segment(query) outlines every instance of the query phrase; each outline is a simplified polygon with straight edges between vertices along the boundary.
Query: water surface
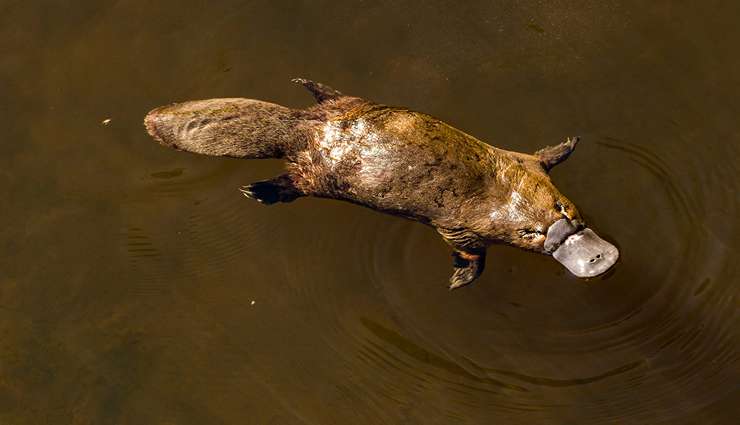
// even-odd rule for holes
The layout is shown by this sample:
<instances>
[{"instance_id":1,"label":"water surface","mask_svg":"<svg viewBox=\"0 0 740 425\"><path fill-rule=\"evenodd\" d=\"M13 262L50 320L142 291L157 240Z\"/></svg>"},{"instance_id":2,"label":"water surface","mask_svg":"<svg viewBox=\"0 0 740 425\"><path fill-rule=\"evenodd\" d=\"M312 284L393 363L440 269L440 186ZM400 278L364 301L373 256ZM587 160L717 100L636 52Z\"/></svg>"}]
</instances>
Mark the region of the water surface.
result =
<instances>
[{"instance_id":1,"label":"water surface","mask_svg":"<svg viewBox=\"0 0 740 425\"><path fill-rule=\"evenodd\" d=\"M446 2L278 2L132 1L24 2L0 1L0 196L0 423L15 424L735 424L740 416L739 201L740 32L737 2L714 2L695 7L664 2ZM242 198L237 187L281 173L281 162L205 158L161 148L146 135L141 122L148 109L173 101L217 97L253 97L296 107L309 106L312 98L288 80L298 76L317 79L350 94L430 113L498 147L528 152L578 134L583 140L574 156L553 171L553 179L599 233L618 244L622 257L613 273L588 281L577 280L550 258L505 247L491 248L486 272L474 285L450 293L445 287L452 269L448 249L431 228L337 201L309 199L268 207Z\"/></svg>"}]
</instances>

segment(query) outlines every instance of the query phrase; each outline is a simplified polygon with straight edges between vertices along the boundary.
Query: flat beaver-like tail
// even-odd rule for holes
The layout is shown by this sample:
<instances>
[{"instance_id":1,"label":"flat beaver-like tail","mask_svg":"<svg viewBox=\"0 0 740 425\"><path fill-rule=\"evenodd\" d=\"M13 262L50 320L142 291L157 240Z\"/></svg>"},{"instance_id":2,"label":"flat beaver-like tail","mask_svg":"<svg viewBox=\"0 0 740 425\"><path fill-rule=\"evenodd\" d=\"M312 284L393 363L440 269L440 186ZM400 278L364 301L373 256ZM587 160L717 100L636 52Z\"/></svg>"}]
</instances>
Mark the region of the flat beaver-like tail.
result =
<instances>
[{"instance_id":1,"label":"flat beaver-like tail","mask_svg":"<svg viewBox=\"0 0 740 425\"><path fill-rule=\"evenodd\" d=\"M245 158L281 158L301 149L305 142L305 137L300 128L301 119L298 112L277 104L257 100L238 98L225 98L183 102L157 108L148 113L145 119L145 126L149 134L163 145L199 154Z\"/></svg>"}]
</instances>

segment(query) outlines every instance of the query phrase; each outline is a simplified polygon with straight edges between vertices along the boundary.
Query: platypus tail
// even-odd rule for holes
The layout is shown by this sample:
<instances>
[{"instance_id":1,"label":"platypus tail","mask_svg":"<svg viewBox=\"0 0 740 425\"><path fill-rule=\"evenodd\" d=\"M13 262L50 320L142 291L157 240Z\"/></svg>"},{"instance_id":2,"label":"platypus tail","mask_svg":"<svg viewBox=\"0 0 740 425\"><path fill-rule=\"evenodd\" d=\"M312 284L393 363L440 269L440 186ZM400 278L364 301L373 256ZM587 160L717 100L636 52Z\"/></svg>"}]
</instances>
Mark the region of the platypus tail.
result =
<instances>
[{"instance_id":1,"label":"platypus tail","mask_svg":"<svg viewBox=\"0 0 740 425\"><path fill-rule=\"evenodd\" d=\"M245 158L280 158L302 149L306 142L306 137L301 125L300 112L280 105L257 100L238 98L225 98L183 102L157 108L149 112L145 119L145 126L149 134L163 145L199 154Z\"/></svg>"}]
</instances>

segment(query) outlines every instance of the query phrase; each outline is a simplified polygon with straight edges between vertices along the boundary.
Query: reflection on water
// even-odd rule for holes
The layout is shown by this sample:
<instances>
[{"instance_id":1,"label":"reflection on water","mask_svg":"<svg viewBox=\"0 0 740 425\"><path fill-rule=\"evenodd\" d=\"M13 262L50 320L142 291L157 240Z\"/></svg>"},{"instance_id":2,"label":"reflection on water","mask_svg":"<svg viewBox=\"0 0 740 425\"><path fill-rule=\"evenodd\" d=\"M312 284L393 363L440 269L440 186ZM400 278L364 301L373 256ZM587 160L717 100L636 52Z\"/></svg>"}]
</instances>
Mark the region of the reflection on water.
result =
<instances>
[{"instance_id":1,"label":"reflection on water","mask_svg":"<svg viewBox=\"0 0 740 425\"><path fill-rule=\"evenodd\" d=\"M1 217L0 235L0 423L355 424L734 424L740 416L740 346L737 250L740 244L738 181L740 76L738 6L692 7L658 3L554 5L537 2L397 3L263 2L86 2L0 5L0 82L3 140L0 146ZM238 187L280 173L280 162L205 158L160 148L145 135L141 119L150 108L177 100L233 96L254 97L302 108L310 97L288 81L293 76L311 77L349 93L434 114L494 145L529 152L578 132L584 143L552 177L599 233L618 244L622 257L614 272L585 282L574 278L552 259L504 247L492 247L486 272L473 286L452 293L445 288L452 267L448 249L428 227L347 204L311 198L269 208L243 198Z\"/></svg>"}]
</instances>

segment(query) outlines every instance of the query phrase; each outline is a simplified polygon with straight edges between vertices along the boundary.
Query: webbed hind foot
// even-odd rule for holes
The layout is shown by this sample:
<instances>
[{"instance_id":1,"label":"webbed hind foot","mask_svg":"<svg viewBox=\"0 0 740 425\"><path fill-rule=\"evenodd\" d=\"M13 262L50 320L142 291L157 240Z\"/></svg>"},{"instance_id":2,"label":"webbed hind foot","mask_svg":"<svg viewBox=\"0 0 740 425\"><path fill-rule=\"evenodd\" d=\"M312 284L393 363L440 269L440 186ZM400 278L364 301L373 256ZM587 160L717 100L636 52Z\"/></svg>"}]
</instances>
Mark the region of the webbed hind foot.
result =
<instances>
[{"instance_id":1,"label":"webbed hind foot","mask_svg":"<svg viewBox=\"0 0 740 425\"><path fill-rule=\"evenodd\" d=\"M321 103L328 100L336 99L343 96L341 92L323 84L317 82L302 78L295 78L290 81L295 83L300 84L310 91L318 103Z\"/></svg>"},{"instance_id":2,"label":"webbed hind foot","mask_svg":"<svg viewBox=\"0 0 740 425\"><path fill-rule=\"evenodd\" d=\"M285 174L272 179L258 182L243 186L239 189L247 198L254 199L263 204L273 204L279 202L290 202L305 195L294 186L292 180L289 175Z\"/></svg>"}]
</instances>

